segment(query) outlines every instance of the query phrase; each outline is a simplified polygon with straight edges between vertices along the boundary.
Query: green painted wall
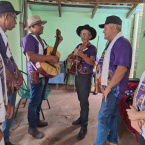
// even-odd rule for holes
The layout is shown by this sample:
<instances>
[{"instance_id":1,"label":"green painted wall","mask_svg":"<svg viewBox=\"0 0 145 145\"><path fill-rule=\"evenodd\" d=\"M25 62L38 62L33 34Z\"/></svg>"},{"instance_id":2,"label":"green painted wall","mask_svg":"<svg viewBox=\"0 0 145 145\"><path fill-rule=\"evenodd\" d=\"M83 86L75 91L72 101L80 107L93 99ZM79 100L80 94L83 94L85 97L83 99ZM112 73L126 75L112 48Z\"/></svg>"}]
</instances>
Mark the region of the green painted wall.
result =
<instances>
[{"instance_id":1,"label":"green painted wall","mask_svg":"<svg viewBox=\"0 0 145 145\"><path fill-rule=\"evenodd\" d=\"M61 54L61 56L60 60L62 61L66 59L67 57L81 41L80 37L78 35L77 37L76 31L77 27L81 25L88 24L96 29L99 37L98 55L99 59L105 46L106 42L104 39L103 29L98 28L98 24L104 23L107 16L112 15L114 15L114 13L107 13L109 14L103 13L96 13L95 17L92 20L91 17L91 13L84 13L78 12L80 13L72 12L62 12L62 17L59 17L58 15L58 11L32 11L32 15L38 15L40 16L42 20L47 20L47 23L44 28L44 33L42 36L45 40L50 46L54 46L55 40L54 35L55 37L55 30L60 28L64 41L59 45L58 50ZM130 26L129 28L131 22L130 19L126 19L126 15L124 14L120 14L117 16L120 16L123 21L123 34L128 38L130 38ZM97 46L97 41L98 37L95 38L97 39L92 40L91 43L96 46Z\"/></svg>"},{"instance_id":2,"label":"green painted wall","mask_svg":"<svg viewBox=\"0 0 145 145\"><path fill-rule=\"evenodd\" d=\"M81 41L80 37L76 34L76 31L77 27L83 25L88 24L96 29L97 33L97 35L96 39L92 40L91 43L96 46L97 46L98 35L99 37L98 54L97 54L100 59L103 49L105 48L106 40L104 40L104 38L103 29L101 29L97 26L100 24L105 22L107 16L112 15L114 15L114 13L111 13L111 11L107 13L96 13L96 14L92 20L91 17L91 13L73 12L62 12L62 17L59 17L58 11L33 11L35 10L31 11L30 16L33 15L38 15L40 16L42 20L47 20L47 24L45 24L44 30L44 34L42 34L42 39L43 37L48 44L48 45L53 46L54 46L55 40L55 31L56 29L60 29L63 37L63 42L59 45L58 50L60 52L61 56L60 61L64 61L67 57ZM126 14L118 14L118 15L123 21L123 34L129 39L130 39L131 23L133 16L129 19L126 19ZM72 76L70 76L69 80L69 84L73 84L74 82L74 77Z\"/></svg>"},{"instance_id":3,"label":"green painted wall","mask_svg":"<svg viewBox=\"0 0 145 145\"><path fill-rule=\"evenodd\" d=\"M144 29L145 31L145 4L144 6L143 16L142 19L142 23L140 37L139 47L138 56L139 56L137 60L137 66L136 77L139 78L140 78L142 73L143 73L144 70L145 72L145 63L144 65L145 59L145 37L142 38L143 32Z\"/></svg>"}]
</instances>

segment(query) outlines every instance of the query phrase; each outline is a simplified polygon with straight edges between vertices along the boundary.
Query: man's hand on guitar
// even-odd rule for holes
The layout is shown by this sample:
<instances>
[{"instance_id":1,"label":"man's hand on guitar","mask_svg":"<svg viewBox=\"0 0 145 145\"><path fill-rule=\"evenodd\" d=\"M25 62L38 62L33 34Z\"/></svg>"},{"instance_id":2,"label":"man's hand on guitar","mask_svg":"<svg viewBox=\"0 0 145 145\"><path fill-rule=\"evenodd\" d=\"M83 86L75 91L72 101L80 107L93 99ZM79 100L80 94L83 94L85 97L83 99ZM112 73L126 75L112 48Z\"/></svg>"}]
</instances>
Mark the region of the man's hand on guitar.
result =
<instances>
[{"instance_id":1,"label":"man's hand on guitar","mask_svg":"<svg viewBox=\"0 0 145 145\"><path fill-rule=\"evenodd\" d=\"M67 61L68 63L72 63L73 59L73 55L75 54L72 53L68 56Z\"/></svg>"},{"instance_id":2,"label":"man's hand on guitar","mask_svg":"<svg viewBox=\"0 0 145 145\"><path fill-rule=\"evenodd\" d=\"M50 61L48 61L52 64L55 64L59 62L59 57L55 56L49 55L50 59Z\"/></svg>"},{"instance_id":3,"label":"man's hand on guitar","mask_svg":"<svg viewBox=\"0 0 145 145\"><path fill-rule=\"evenodd\" d=\"M82 59L84 55L84 54L82 50L80 48L78 51L77 47L74 51L75 55L77 55L81 57Z\"/></svg>"}]
</instances>

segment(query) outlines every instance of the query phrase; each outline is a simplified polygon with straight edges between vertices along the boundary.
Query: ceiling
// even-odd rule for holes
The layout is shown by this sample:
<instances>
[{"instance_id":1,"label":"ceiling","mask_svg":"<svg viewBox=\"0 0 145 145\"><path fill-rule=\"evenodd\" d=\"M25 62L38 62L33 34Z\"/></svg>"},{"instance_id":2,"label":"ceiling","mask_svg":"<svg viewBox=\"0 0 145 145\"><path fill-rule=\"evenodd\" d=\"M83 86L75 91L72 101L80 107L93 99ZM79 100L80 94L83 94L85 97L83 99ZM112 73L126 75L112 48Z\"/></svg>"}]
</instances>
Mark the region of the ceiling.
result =
<instances>
[{"instance_id":1,"label":"ceiling","mask_svg":"<svg viewBox=\"0 0 145 145\"><path fill-rule=\"evenodd\" d=\"M27 0L27 2L29 5L30 9L34 10L38 10L40 11L44 10L49 11L58 11L60 17L62 16L62 12L90 12L92 13L91 18L93 18L96 13L103 12L105 13L109 11L116 13L124 13L126 14L126 18L129 18L132 14L139 13L142 11L143 7L142 0L58 0L54 1L42 0Z\"/></svg>"}]
</instances>

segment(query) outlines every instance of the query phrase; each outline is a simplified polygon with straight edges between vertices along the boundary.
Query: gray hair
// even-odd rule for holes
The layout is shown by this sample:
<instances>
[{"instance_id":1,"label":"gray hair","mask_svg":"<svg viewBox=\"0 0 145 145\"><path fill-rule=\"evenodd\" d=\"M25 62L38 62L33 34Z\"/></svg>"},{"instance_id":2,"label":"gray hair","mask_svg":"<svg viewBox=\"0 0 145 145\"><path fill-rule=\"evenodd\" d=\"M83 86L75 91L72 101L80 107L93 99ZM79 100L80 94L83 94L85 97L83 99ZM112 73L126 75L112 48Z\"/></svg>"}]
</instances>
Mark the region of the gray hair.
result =
<instances>
[{"instance_id":1,"label":"gray hair","mask_svg":"<svg viewBox=\"0 0 145 145\"><path fill-rule=\"evenodd\" d=\"M111 23L110 26L111 29L113 26L116 26L116 28L120 33L122 29L122 26L120 25L115 24Z\"/></svg>"},{"instance_id":2,"label":"gray hair","mask_svg":"<svg viewBox=\"0 0 145 145\"><path fill-rule=\"evenodd\" d=\"M0 18L2 18L2 16L5 16L7 14L14 14L14 12L8 12L0 14Z\"/></svg>"}]
</instances>

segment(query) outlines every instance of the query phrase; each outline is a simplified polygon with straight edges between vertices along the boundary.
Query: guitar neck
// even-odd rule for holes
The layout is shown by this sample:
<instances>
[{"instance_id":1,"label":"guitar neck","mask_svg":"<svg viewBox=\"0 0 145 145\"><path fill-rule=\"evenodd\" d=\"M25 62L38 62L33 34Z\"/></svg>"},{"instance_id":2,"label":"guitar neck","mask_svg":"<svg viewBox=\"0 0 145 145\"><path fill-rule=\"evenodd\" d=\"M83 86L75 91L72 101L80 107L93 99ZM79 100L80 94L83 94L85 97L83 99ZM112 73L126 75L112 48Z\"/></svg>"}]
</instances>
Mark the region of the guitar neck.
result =
<instances>
[{"instance_id":1,"label":"guitar neck","mask_svg":"<svg viewBox=\"0 0 145 145\"><path fill-rule=\"evenodd\" d=\"M51 55L55 56L56 54L57 48L59 44L57 39L57 41L55 43L52 54Z\"/></svg>"}]
</instances>

